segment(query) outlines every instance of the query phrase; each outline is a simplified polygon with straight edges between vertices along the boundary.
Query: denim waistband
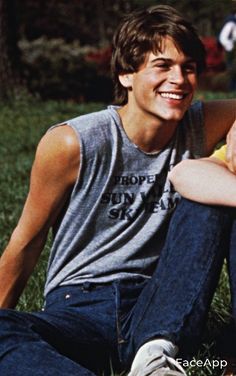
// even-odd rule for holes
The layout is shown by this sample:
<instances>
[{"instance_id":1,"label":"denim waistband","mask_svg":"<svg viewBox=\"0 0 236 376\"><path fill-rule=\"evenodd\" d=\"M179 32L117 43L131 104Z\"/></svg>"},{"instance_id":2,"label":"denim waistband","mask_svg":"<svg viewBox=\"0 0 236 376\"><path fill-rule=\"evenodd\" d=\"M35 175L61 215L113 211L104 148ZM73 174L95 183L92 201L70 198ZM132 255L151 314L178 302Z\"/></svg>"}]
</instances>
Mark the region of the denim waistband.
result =
<instances>
[{"instance_id":1,"label":"denim waistband","mask_svg":"<svg viewBox=\"0 0 236 376\"><path fill-rule=\"evenodd\" d=\"M67 291L68 289L76 291L77 290L88 291L92 291L99 288L108 287L108 288L115 285L126 286L130 285L130 286L134 285L141 284L150 279L149 277L144 278L146 277L137 276L137 277L126 279L117 279L113 281L104 283L98 283L86 281L81 283L70 285L71 284L65 285L61 285L57 287L53 290L49 292L47 296L53 295L58 292Z\"/></svg>"}]
</instances>

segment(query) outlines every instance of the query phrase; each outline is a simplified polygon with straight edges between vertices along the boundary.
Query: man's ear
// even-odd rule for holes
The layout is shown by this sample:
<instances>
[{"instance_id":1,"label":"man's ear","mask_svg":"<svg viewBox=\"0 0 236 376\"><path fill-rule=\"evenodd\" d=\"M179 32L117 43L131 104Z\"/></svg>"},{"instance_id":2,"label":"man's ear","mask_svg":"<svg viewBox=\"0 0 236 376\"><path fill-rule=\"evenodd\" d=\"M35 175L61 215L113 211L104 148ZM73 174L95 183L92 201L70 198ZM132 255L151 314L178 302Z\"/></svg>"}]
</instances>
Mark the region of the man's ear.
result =
<instances>
[{"instance_id":1,"label":"man's ear","mask_svg":"<svg viewBox=\"0 0 236 376\"><path fill-rule=\"evenodd\" d=\"M119 80L122 86L128 89L132 88L133 78L133 73L125 73L127 74L123 74L119 75Z\"/></svg>"}]
</instances>

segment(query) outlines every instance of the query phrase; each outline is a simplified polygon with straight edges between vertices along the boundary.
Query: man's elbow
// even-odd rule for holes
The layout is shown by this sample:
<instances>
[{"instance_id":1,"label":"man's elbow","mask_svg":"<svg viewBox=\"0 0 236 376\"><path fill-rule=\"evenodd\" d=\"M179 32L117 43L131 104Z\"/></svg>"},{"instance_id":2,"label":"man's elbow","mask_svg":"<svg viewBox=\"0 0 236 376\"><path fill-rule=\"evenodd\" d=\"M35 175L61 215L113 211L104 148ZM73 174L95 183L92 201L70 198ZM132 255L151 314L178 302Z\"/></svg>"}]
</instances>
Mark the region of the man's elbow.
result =
<instances>
[{"instance_id":1,"label":"man's elbow","mask_svg":"<svg viewBox=\"0 0 236 376\"><path fill-rule=\"evenodd\" d=\"M176 189L178 189L181 185L184 179L185 179L186 171L187 166L188 168L189 160L184 160L177 164L168 174L168 178Z\"/></svg>"}]
</instances>

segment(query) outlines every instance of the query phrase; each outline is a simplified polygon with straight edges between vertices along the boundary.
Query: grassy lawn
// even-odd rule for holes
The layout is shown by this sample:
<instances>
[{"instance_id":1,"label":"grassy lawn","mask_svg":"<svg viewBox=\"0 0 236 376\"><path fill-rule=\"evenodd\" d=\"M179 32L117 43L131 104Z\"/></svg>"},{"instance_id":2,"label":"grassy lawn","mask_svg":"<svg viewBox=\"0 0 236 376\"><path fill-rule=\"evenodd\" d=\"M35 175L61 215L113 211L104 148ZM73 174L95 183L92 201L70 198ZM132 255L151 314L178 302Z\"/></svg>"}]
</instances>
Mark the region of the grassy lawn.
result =
<instances>
[{"instance_id":1,"label":"grassy lawn","mask_svg":"<svg viewBox=\"0 0 236 376\"><path fill-rule=\"evenodd\" d=\"M0 143L0 222L0 243L1 249L4 249L11 233L18 220L28 189L30 171L36 146L40 138L50 126L56 123L81 114L97 110L106 107L102 104L93 104L79 105L75 103L56 102L52 101L46 102L34 101L28 102L24 101L20 101L16 103L7 105L0 104L0 132L1 136ZM214 359L221 356L216 345L222 341L217 339L225 329L230 319L229 311L230 307L230 300L226 268L224 268L219 285L212 304L204 340L196 359L205 361L207 358ZM48 253L50 246L51 239L49 238L45 250L42 255L40 261L33 274L20 300L17 308L20 310L36 310L42 308L43 296L43 291ZM201 368L193 367L187 374L192 375L203 376L210 375L221 375L223 371L218 368L213 369L207 365ZM207 93L198 93L197 98L203 98L210 99L218 97L225 98L225 93L221 94Z\"/></svg>"}]
</instances>

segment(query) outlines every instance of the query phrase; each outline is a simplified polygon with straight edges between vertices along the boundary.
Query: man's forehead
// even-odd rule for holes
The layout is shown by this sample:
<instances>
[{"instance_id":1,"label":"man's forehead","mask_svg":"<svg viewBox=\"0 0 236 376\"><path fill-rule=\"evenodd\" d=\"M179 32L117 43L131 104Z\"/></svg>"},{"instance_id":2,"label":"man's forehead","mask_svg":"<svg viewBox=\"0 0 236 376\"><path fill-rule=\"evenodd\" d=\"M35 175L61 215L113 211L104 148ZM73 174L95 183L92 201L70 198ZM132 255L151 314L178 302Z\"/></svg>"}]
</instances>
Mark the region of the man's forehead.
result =
<instances>
[{"instance_id":1,"label":"man's forehead","mask_svg":"<svg viewBox=\"0 0 236 376\"><path fill-rule=\"evenodd\" d=\"M187 59L191 59L191 57L186 55L182 49L171 37L167 36L166 36L159 39L155 45L154 43L152 50L147 52L146 55L145 60L147 61L151 59L158 58L162 56L166 56L179 57L179 56L183 57Z\"/></svg>"},{"instance_id":2,"label":"man's forehead","mask_svg":"<svg viewBox=\"0 0 236 376\"><path fill-rule=\"evenodd\" d=\"M178 49L173 46L172 48L168 48L163 50L164 51L151 51L147 53L145 59L145 63L154 63L161 60L172 61L174 61L195 62L194 58L185 54L182 50Z\"/></svg>"}]
</instances>

